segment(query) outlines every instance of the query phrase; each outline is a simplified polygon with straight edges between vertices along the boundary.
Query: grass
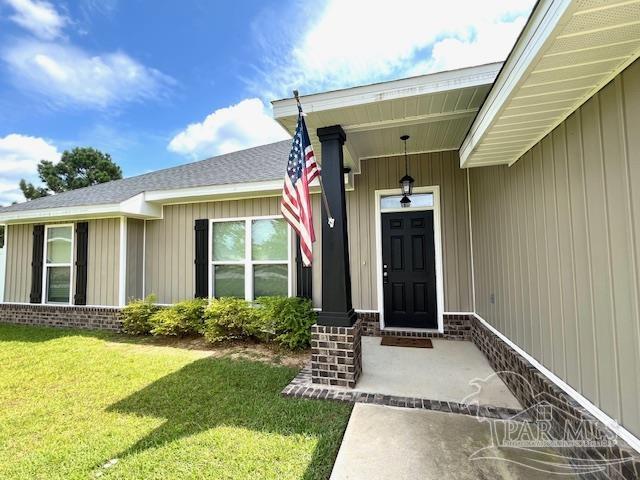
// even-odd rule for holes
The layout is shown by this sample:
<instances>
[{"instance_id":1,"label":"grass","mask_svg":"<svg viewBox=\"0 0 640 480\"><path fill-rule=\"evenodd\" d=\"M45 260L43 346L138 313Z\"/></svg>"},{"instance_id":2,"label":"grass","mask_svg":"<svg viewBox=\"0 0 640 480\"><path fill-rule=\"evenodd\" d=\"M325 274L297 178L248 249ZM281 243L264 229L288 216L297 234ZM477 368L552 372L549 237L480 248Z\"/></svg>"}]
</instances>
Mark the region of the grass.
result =
<instances>
[{"instance_id":1,"label":"grass","mask_svg":"<svg viewBox=\"0 0 640 480\"><path fill-rule=\"evenodd\" d=\"M296 373L296 368L227 356L212 356L203 351L150 345L118 334L7 325L0 325L0 478L33 479L80 479L95 478L118 479L243 479L319 479L328 477L350 413L350 406L318 401L284 399L278 394Z\"/></svg>"}]
</instances>

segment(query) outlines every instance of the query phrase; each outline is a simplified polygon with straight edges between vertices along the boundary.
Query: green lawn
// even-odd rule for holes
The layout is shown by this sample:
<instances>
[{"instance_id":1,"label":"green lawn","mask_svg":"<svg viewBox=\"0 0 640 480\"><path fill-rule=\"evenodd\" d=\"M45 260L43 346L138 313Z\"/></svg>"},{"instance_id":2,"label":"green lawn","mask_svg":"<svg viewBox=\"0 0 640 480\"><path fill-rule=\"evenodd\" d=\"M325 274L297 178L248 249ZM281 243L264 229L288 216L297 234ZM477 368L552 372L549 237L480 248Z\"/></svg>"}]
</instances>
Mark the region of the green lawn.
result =
<instances>
[{"instance_id":1,"label":"green lawn","mask_svg":"<svg viewBox=\"0 0 640 480\"><path fill-rule=\"evenodd\" d=\"M39 479L170 479L303 478L328 478L352 407L328 402L285 399L278 394L295 374L297 369L258 361L210 356L203 352L181 348L160 347L119 335L100 332L0 325L0 478Z\"/></svg>"}]
</instances>

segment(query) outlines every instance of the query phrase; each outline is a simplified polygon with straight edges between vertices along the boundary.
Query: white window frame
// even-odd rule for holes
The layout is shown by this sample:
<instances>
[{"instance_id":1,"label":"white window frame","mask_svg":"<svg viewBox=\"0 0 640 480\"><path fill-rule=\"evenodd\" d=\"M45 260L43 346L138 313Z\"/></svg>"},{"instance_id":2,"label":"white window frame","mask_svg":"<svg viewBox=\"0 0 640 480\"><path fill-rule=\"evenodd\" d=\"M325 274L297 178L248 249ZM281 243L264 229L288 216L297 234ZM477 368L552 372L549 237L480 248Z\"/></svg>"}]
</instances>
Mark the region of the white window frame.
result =
<instances>
[{"instance_id":1,"label":"white window frame","mask_svg":"<svg viewBox=\"0 0 640 480\"><path fill-rule=\"evenodd\" d=\"M245 300L252 302L254 299L254 288L253 267L256 265L287 265L287 272L288 276L287 287L287 294L289 297L293 296L294 287L293 248L292 243L293 239L292 230L290 226L281 215L238 217L230 218L210 219L209 224L208 242L209 286L209 297L214 299L215 287L214 269L215 265L244 265L245 290ZM256 220L272 220L276 218L285 222L287 229L287 260L252 260L252 222ZM241 222L245 222L245 254L243 260L233 261L214 261L212 256L213 250L213 227L215 223L232 222Z\"/></svg>"},{"instance_id":2,"label":"white window frame","mask_svg":"<svg viewBox=\"0 0 640 480\"><path fill-rule=\"evenodd\" d=\"M444 296L443 261L442 248L440 194L439 186L429 186L413 187L413 194L433 194L433 205L409 208L381 208L381 201L382 197L398 195L398 189L375 190L375 218L376 242L377 304L380 321L380 329L394 331L431 331L443 333ZM434 236L436 283L437 329L429 329L401 327L385 327L384 320L384 305L382 255L382 232L381 217L382 213L395 212L403 212L432 210L434 222Z\"/></svg>"},{"instance_id":3,"label":"white window frame","mask_svg":"<svg viewBox=\"0 0 640 480\"><path fill-rule=\"evenodd\" d=\"M73 281L74 277L73 266L75 254L75 237L74 226L73 222L68 224L57 224L45 225L44 239L43 258L42 294L41 303L45 304L60 305L73 305ZM62 227L71 227L71 255L69 263L47 263L48 238L48 231L52 228L59 228ZM47 299L47 272L49 267L69 267L70 272L69 285L69 302L49 302Z\"/></svg>"}]
</instances>

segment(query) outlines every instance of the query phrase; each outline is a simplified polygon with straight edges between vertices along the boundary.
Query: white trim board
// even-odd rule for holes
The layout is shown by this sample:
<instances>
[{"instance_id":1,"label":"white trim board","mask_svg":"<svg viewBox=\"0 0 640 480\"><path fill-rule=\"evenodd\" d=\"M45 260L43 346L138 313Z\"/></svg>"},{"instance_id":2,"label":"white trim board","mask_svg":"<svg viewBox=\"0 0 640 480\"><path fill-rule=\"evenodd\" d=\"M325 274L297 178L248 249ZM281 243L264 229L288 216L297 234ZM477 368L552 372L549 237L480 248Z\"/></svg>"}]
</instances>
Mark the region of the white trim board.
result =
<instances>
[{"instance_id":1,"label":"white trim board","mask_svg":"<svg viewBox=\"0 0 640 480\"><path fill-rule=\"evenodd\" d=\"M437 332L444 333L443 319L444 309L444 287L442 245L440 210L440 191L439 186L422 186L413 188L414 194L433 193L433 207L418 207L406 209L382 209L380 205L382 197L399 195L399 188L393 189L376 190L374 195L375 207L375 227L376 267L377 303L381 329L385 329L384 322L384 308L382 256L382 235L381 216L383 212L397 211L406 212L430 210L434 211L434 236L436 280L437 320L438 327Z\"/></svg>"},{"instance_id":2,"label":"white trim board","mask_svg":"<svg viewBox=\"0 0 640 480\"><path fill-rule=\"evenodd\" d=\"M418 76L361 86L308 95L302 95L300 99L304 106L307 113L311 113L326 110L343 108L389 100L440 92L455 89L485 85L493 83L503 63L497 62ZM296 100L292 98L272 101L274 118L278 121L284 117L297 116L298 110Z\"/></svg>"},{"instance_id":3,"label":"white trim board","mask_svg":"<svg viewBox=\"0 0 640 480\"><path fill-rule=\"evenodd\" d=\"M0 245L0 303L4 301L4 287L6 283L6 279L5 278L7 274L7 244L9 229L4 223L0 223L0 228L4 228L4 245Z\"/></svg>"},{"instance_id":4,"label":"white trim board","mask_svg":"<svg viewBox=\"0 0 640 480\"><path fill-rule=\"evenodd\" d=\"M127 254L127 217L120 217L120 225L119 256L119 289L118 302L120 306L126 306L126 276Z\"/></svg>"},{"instance_id":5,"label":"white trim board","mask_svg":"<svg viewBox=\"0 0 640 480\"><path fill-rule=\"evenodd\" d=\"M478 314L474 313L476 319L524 358L533 366L552 382L564 391L590 413L614 432L635 450L640 453L640 439L636 437L594 404L574 389L516 344L490 324Z\"/></svg>"},{"instance_id":6,"label":"white trim board","mask_svg":"<svg viewBox=\"0 0 640 480\"><path fill-rule=\"evenodd\" d=\"M4 301L4 293L6 281L6 257L7 247L8 233L8 229L6 224L0 224L0 229L4 229L3 235L4 240L4 244L0 246L0 302Z\"/></svg>"}]
</instances>

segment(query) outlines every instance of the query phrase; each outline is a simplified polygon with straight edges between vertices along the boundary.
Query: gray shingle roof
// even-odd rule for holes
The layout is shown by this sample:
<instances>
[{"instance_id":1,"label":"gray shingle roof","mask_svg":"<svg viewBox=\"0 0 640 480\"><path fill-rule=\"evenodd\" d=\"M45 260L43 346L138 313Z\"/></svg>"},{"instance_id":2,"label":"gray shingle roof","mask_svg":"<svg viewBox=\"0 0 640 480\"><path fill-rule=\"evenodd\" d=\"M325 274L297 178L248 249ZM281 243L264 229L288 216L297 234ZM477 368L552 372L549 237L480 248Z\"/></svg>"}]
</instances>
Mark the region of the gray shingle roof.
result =
<instances>
[{"instance_id":1,"label":"gray shingle roof","mask_svg":"<svg viewBox=\"0 0 640 480\"><path fill-rule=\"evenodd\" d=\"M49 208L96 205L118 203L145 191L162 190L276 180L283 177L288 159L291 141L285 140L279 142L230 153L191 163L152 172L145 174L67 192L9 206L0 209L0 213L45 209Z\"/></svg>"}]
</instances>

